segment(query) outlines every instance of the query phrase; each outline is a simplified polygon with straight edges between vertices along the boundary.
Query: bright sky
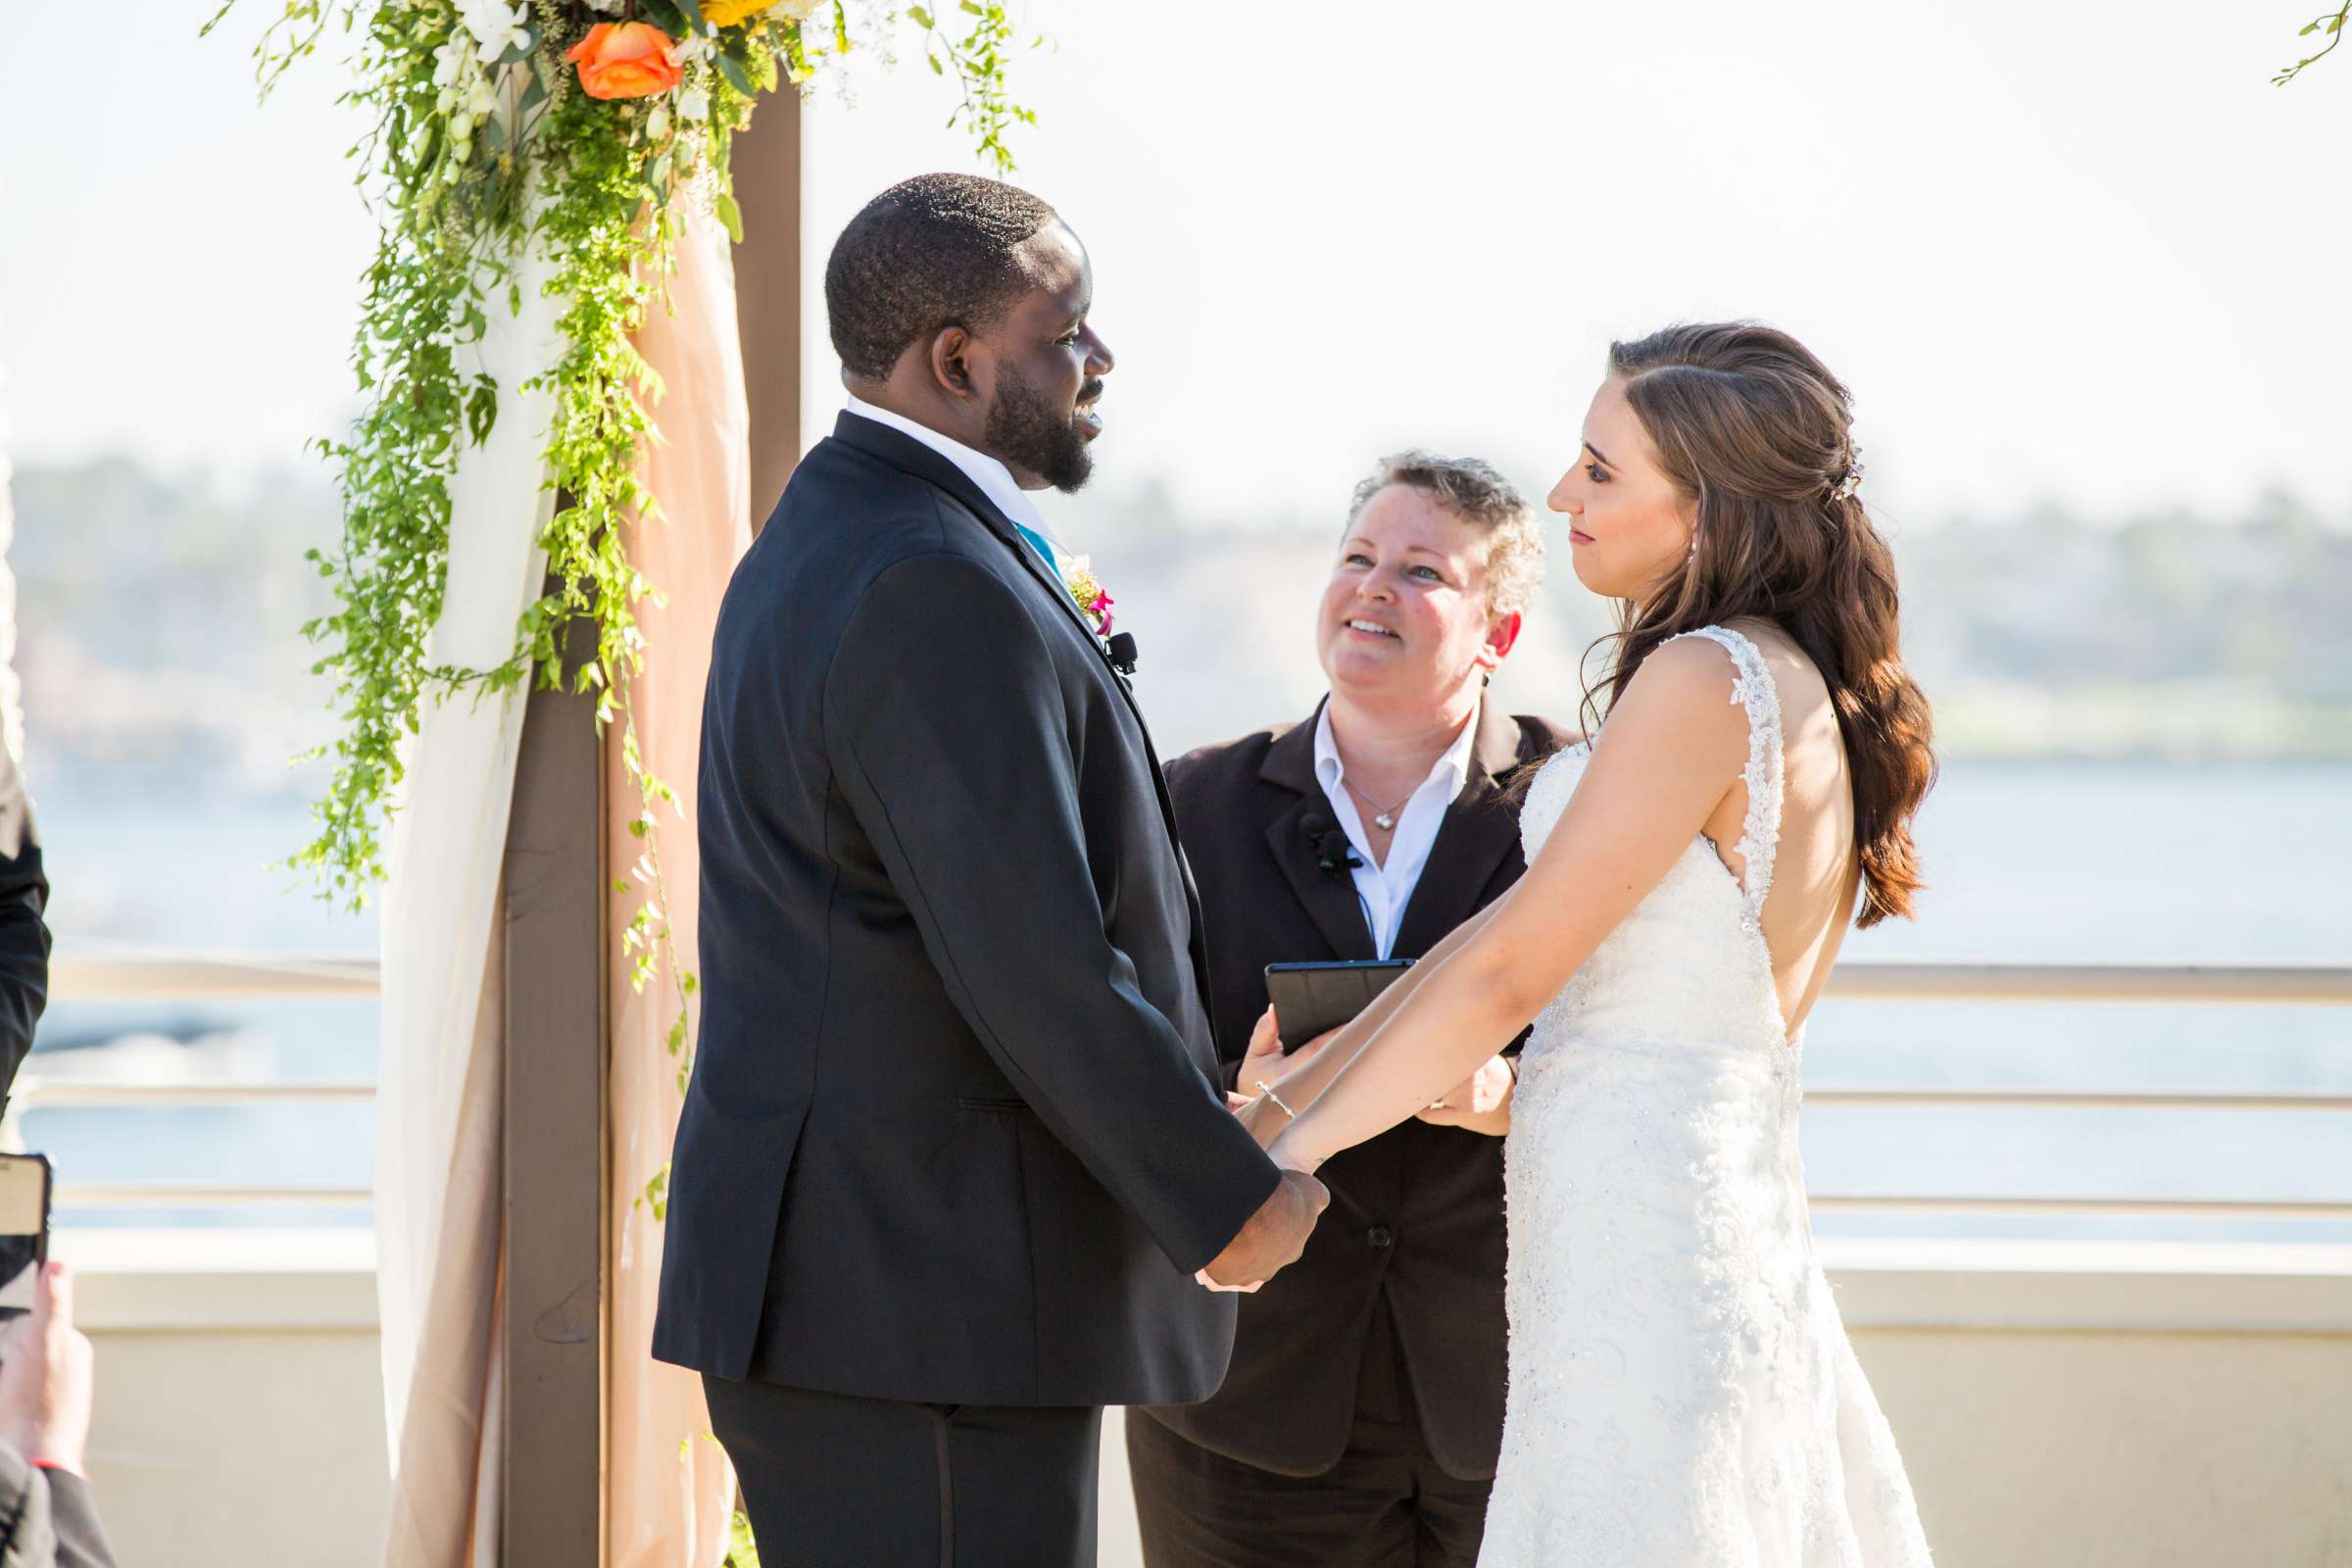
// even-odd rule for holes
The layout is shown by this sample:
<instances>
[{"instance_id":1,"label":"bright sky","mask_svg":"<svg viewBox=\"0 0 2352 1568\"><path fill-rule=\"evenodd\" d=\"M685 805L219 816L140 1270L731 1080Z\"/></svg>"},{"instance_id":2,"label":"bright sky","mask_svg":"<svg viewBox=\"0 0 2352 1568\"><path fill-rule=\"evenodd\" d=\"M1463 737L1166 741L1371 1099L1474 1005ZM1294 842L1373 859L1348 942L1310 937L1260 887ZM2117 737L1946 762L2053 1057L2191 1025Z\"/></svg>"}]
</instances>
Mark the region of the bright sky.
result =
<instances>
[{"instance_id":1,"label":"bright sky","mask_svg":"<svg viewBox=\"0 0 2352 1568\"><path fill-rule=\"evenodd\" d=\"M1108 487L1159 476L1202 514L1328 513L1374 453L1406 442L1489 455L1540 491L1567 460L1607 339L1678 318L1755 315L1796 331L1855 387L1874 501L1901 521L2017 511L2047 497L2095 514L2180 504L2224 514L2277 482L2338 512L2352 504L2352 316L2331 305L2352 241L2345 148L2352 147L2352 49L2283 91L2268 84L2315 0L2161 0L2124 9L2005 0L1947 3L1398 4L1195 9L1031 0L1028 20L1060 41L1020 61L1015 90L1043 119L1017 135L1022 181L1059 205L1094 252L1100 325L1117 352L1100 462ZM351 409L345 341L371 231L340 157L355 127L331 103L336 68L304 71L265 108L254 107L243 50L274 4L248 0L215 39L194 39L201 5L136 0L109 10L107 71L25 74L0 109L1 356L19 464L115 451L236 471L296 457L301 441ZM814 261L861 200L906 172L971 166L939 80L915 60L856 71L852 106L826 85L809 111L806 218ZM837 397L829 356L805 366L818 422Z\"/></svg>"}]
</instances>

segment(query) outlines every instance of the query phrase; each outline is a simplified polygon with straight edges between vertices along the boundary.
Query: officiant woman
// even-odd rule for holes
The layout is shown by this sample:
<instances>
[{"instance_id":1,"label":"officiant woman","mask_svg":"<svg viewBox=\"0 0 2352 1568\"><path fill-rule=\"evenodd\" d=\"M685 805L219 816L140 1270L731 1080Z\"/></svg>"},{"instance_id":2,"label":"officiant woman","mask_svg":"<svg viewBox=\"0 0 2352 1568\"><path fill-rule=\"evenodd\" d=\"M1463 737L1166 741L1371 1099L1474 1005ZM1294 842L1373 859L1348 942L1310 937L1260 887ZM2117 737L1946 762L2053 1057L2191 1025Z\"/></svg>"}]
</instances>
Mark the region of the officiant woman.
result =
<instances>
[{"instance_id":1,"label":"officiant woman","mask_svg":"<svg viewBox=\"0 0 2352 1568\"><path fill-rule=\"evenodd\" d=\"M1505 712L1485 699L1488 680L1513 648L1544 560L1541 527L1513 487L1486 463L1410 451L1385 460L1355 491L1313 625L1330 695L1305 718L1194 752L1167 770L1181 835L1203 900L1214 1029L1229 1088L1275 1074L1272 1058L1249 1054L1268 1000L1263 971L1268 962L1419 956L1523 874L1516 818L1495 779L1561 743L1558 725ZM1502 1134L1507 1130L1514 1065L1499 1055L1423 1115L1332 1159L1318 1172L1334 1196L1302 1257L1242 1301L1231 1373L1206 1403L1131 1411L1126 1437L1148 1568L1254 1568L1283 1564L1471 1567L1500 1445L1505 1360Z\"/></svg>"}]
</instances>

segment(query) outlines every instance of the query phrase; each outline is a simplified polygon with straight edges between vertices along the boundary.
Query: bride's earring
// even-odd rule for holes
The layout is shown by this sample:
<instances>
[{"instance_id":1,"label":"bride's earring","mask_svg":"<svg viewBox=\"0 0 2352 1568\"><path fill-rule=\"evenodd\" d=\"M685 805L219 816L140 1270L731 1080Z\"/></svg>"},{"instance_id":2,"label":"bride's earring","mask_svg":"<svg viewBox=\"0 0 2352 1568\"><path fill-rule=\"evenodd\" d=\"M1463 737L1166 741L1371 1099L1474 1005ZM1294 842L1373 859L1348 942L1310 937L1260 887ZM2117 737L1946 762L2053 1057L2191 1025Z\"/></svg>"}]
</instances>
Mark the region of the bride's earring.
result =
<instances>
[{"instance_id":1,"label":"bride's earring","mask_svg":"<svg viewBox=\"0 0 2352 1568\"><path fill-rule=\"evenodd\" d=\"M1698 544L1698 535L1695 529L1690 537L1689 549L1687 555L1687 563L1695 563Z\"/></svg>"}]
</instances>

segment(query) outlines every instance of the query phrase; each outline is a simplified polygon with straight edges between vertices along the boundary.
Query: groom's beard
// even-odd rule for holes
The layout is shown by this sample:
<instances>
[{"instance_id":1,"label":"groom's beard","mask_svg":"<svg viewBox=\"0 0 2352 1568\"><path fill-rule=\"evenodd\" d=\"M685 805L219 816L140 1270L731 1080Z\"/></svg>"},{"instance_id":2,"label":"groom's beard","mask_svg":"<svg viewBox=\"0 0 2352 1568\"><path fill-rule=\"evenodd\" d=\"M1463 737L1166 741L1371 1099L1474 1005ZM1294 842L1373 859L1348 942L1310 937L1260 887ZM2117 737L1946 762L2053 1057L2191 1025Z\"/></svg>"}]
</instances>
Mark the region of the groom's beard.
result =
<instances>
[{"instance_id":1,"label":"groom's beard","mask_svg":"<svg viewBox=\"0 0 2352 1568\"><path fill-rule=\"evenodd\" d=\"M1054 489L1067 493L1080 489L1092 475L1092 455L1071 415L1056 412L1043 395L1008 366L1000 372L996 394L987 416L984 437L990 452L1011 466L1039 474Z\"/></svg>"}]
</instances>

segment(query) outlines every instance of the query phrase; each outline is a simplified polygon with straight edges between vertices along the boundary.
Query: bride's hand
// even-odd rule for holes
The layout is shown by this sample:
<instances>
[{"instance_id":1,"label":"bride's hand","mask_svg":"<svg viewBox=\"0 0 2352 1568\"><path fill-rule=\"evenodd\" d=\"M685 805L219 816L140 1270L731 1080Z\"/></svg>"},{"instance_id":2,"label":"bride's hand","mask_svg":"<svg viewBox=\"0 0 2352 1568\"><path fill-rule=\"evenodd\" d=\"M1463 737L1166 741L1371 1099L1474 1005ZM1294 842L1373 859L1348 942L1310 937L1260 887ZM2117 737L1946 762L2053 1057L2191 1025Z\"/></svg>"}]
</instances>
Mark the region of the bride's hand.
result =
<instances>
[{"instance_id":1,"label":"bride's hand","mask_svg":"<svg viewBox=\"0 0 2352 1568\"><path fill-rule=\"evenodd\" d=\"M1261 1148L1268 1148L1292 1117L1258 1085L1277 1083L1283 1074L1312 1059L1340 1031L1332 1030L1309 1041L1287 1054L1283 1051L1275 1009L1270 1005L1257 1021L1238 1073L1238 1092L1227 1092L1227 1105L1237 1114ZM1289 1104L1289 1112L1302 1108L1294 1101Z\"/></svg>"}]
</instances>

